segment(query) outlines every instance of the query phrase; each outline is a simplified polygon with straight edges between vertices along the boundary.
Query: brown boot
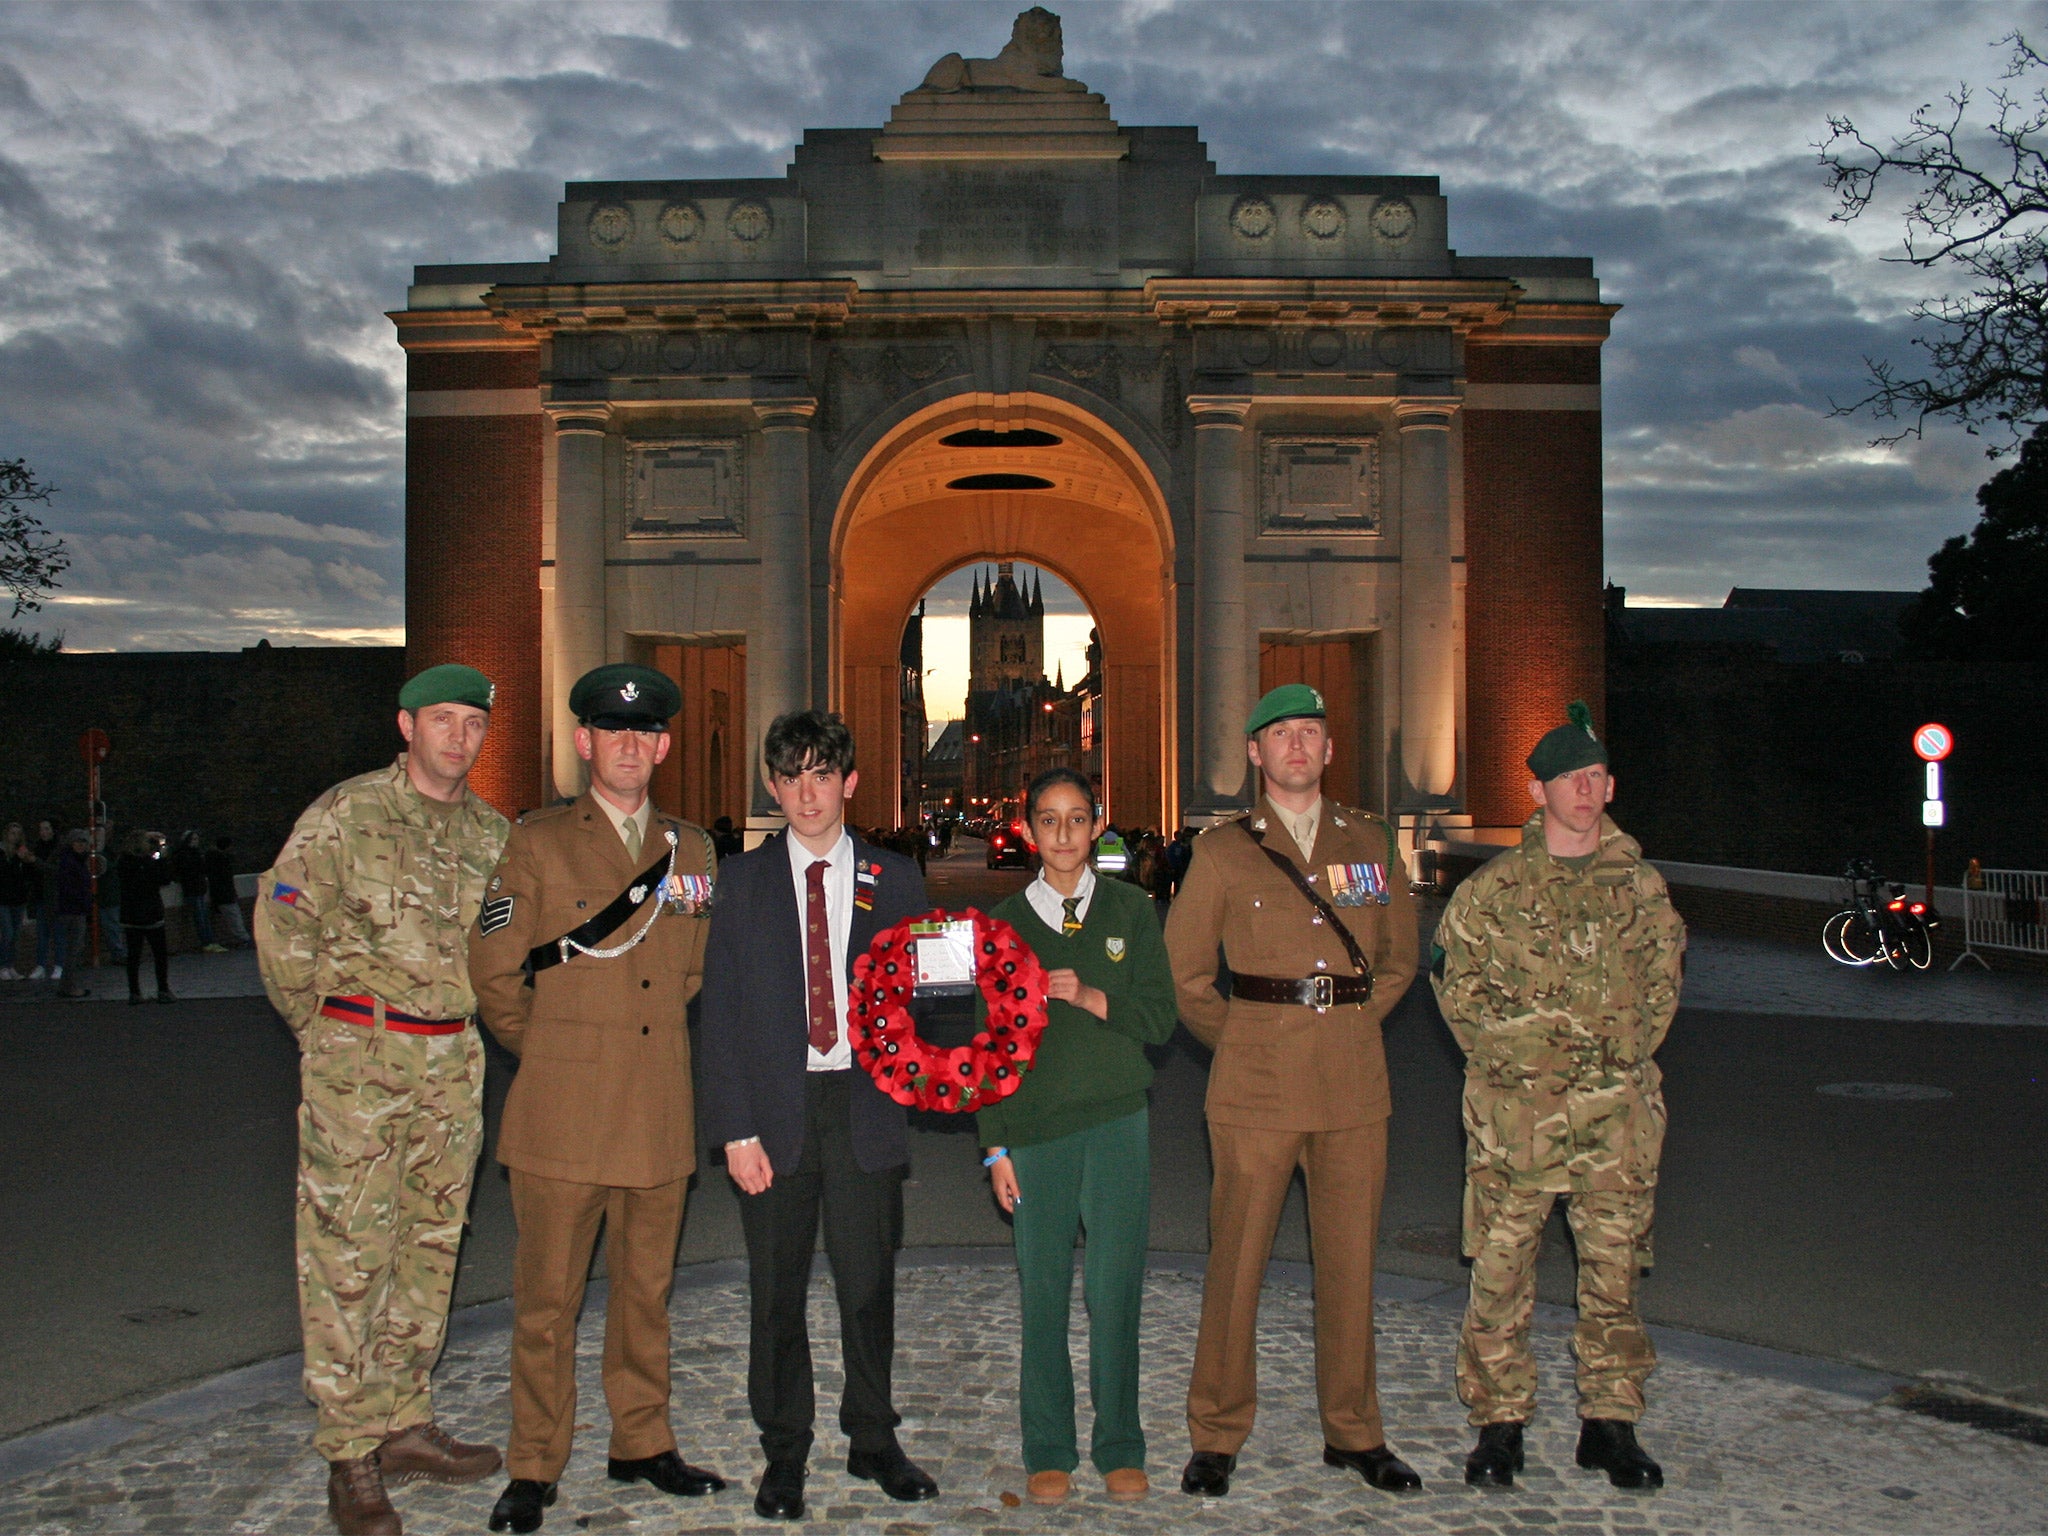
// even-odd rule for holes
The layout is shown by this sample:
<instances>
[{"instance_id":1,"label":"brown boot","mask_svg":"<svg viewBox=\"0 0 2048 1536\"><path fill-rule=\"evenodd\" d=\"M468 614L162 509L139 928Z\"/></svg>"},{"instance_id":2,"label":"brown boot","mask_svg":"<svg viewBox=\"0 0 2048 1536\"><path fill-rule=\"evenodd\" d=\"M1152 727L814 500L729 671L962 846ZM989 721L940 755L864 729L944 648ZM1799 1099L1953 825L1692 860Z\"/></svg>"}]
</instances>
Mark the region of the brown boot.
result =
<instances>
[{"instance_id":1,"label":"brown boot","mask_svg":"<svg viewBox=\"0 0 2048 1536\"><path fill-rule=\"evenodd\" d=\"M384 1478L395 1483L423 1480L453 1484L477 1482L500 1469L503 1460L496 1447L459 1442L431 1421L396 1432L383 1441L376 1452Z\"/></svg>"},{"instance_id":2,"label":"brown boot","mask_svg":"<svg viewBox=\"0 0 2048 1536\"><path fill-rule=\"evenodd\" d=\"M403 1536L402 1521L387 1496L376 1452L359 1459L331 1462L328 1489L329 1513L340 1536Z\"/></svg>"}]
</instances>

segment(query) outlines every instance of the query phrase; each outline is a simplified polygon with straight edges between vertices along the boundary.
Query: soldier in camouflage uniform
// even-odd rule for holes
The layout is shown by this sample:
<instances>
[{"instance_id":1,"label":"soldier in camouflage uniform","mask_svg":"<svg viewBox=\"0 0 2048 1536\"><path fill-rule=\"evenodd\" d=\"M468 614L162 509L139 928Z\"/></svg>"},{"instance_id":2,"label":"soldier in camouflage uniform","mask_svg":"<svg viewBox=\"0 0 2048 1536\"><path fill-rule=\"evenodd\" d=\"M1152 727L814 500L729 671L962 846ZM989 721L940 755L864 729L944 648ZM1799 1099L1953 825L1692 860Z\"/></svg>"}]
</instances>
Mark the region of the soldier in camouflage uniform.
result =
<instances>
[{"instance_id":1,"label":"soldier in camouflage uniform","mask_svg":"<svg viewBox=\"0 0 2048 1536\"><path fill-rule=\"evenodd\" d=\"M457 1443L434 1423L428 1377L442 1350L458 1249L482 1134L483 1055L467 967L467 937L509 833L507 821L465 786L486 730L493 686L473 668L443 665L421 673L400 691L398 724L408 746L392 766L337 784L306 809L257 893L256 940L265 990L301 1044L302 1090L296 1230L305 1391L317 1408L316 1450L330 1463L329 1510L342 1536L399 1536L402 1524L385 1491L385 1480L475 1481L501 1465L495 1448Z\"/></svg>"},{"instance_id":2,"label":"soldier in camouflage uniform","mask_svg":"<svg viewBox=\"0 0 2048 1536\"><path fill-rule=\"evenodd\" d=\"M1662 1471L1634 1439L1655 1354L1635 1308L1639 1268L1647 1262L1665 1110L1654 1056L1677 1010L1685 932L1661 877L1605 813L1614 783L1584 704L1573 704L1570 723L1546 734L1528 760L1535 811L1519 846L1493 859L1455 892L1440 926L1432 973L1441 1012L1468 1059L1462 1114L1468 1139L1463 1251L1472 1259L1470 1294L1457 1359L1457 1387L1481 1436L1465 1467L1468 1483L1508 1487L1523 1463L1522 1430L1535 1405L1536 1371L1528 1343L1541 1232L1558 1195L1566 1195L1578 1262L1578 1323L1573 1339L1582 1426L1576 1460L1630 1489L1662 1486Z\"/></svg>"}]
</instances>

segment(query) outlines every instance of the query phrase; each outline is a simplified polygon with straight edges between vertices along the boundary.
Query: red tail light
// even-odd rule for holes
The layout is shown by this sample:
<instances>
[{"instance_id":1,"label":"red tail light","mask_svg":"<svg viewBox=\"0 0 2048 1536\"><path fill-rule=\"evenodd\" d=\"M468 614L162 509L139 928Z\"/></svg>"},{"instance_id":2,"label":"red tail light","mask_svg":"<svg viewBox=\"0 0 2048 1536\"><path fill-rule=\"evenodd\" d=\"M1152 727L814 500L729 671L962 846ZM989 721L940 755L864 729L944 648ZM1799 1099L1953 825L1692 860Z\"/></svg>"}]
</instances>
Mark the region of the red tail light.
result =
<instances>
[{"instance_id":1,"label":"red tail light","mask_svg":"<svg viewBox=\"0 0 2048 1536\"><path fill-rule=\"evenodd\" d=\"M1909 910L1912 914L1917 916L1924 915L1926 908L1924 904L1915 902L1910 905Z\"/></svg>"},{"instance_id":2,"label":"red tail light","mask_svg":"<svg viewBox=\"0 0 2048 1536\"><path fill-rule=\"evenodd\" d=\"M999 848L1003 846L1006 840L1003 834L996 833L991 835L991 842L993 846Z\"/></svg>"},{"instance_id":3,"label":"red tail light","mask_svg":"<svg viewBox=\"0 0 2048 1536\"><path fill-rule=\"evenodd\" d=\"M1888 910L1896 912L1902 910L1905 904L1902 899L1895 899L1888 903Z\"/></svg>"}]
</instances>

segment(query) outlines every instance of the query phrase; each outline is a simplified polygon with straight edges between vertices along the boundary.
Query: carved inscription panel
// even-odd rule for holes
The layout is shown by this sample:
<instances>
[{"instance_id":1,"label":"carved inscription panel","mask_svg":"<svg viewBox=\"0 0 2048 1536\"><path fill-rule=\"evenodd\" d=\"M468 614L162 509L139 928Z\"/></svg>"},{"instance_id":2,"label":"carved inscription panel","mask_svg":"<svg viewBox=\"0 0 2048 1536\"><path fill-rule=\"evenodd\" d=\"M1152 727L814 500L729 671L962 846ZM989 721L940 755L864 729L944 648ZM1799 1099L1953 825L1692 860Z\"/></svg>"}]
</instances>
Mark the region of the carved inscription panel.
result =
<instances>
[{"instance_id":1,"label":"carved inscription panel","mask_svg":"<svg viewBox=\"0 0 2048 1536\"><path fill-rule=\"evenodd\" d=\"M1011 165L893 165L886 168L886 268L895 273L951 269L1058 268L1114 272L1118 258L1114 170L1110 167L1037 162Z\"/></svg>"},{"instance_id":2,"label":"carved inscription panel","mask_svg":"<svg viewBox=\"0 0 2048 1536\"><path fill-rule=\"evenodd\" d=\"M677 438L631 441L628 445L628 538L745 537L744 447L738 438Z\"/></svg>"},{"instance_id":3,"label":"carved inscription panel","mask_svg":"<svg viewBox=\"0 0 2048 1536\"><path fill-rule=\"evenodd\" d=\"M1261 534L1307 533L1376 535L1382 532L1378 438L1368 435L1350 436L1267 433L1260 437L1261 464L1259 510Z\"/></svg>"}]
</instances>

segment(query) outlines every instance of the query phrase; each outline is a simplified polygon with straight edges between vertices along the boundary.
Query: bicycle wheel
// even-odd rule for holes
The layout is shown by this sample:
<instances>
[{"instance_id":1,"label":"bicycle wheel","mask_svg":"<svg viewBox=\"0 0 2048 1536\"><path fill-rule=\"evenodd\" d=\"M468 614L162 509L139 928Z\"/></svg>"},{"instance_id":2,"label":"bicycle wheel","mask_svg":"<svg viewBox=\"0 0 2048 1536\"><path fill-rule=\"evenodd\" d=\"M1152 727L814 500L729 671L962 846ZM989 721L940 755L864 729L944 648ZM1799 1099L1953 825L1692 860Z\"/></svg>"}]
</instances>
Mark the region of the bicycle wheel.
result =
<instances>
[{"instance_id":1,"label":"bicycle wheel","mask_svg":"<svg viewBox=\"0 0 2048 1536\"><path fill-rule=\"evenodd\" d=\"M1854 908L1833 915L1824 925L1822 938L1824 947L1831 958L1844 965L1855 967L1866 966L1879 958L1879 947L1874 932Z\"/></svg>"},{"instance_id":2,"label":"bicycle wheel","mask_svg":"<svg viewBox=\"0 0 2048 1536\"><path fill-rule=\"evenodd\" d=\"M1933 956L1931 934L1927 928L1915 925L1904 933L1898 946L1907 961L1913 968L1924 971L1931 967Z\"/></svg>"}]
</instances>

